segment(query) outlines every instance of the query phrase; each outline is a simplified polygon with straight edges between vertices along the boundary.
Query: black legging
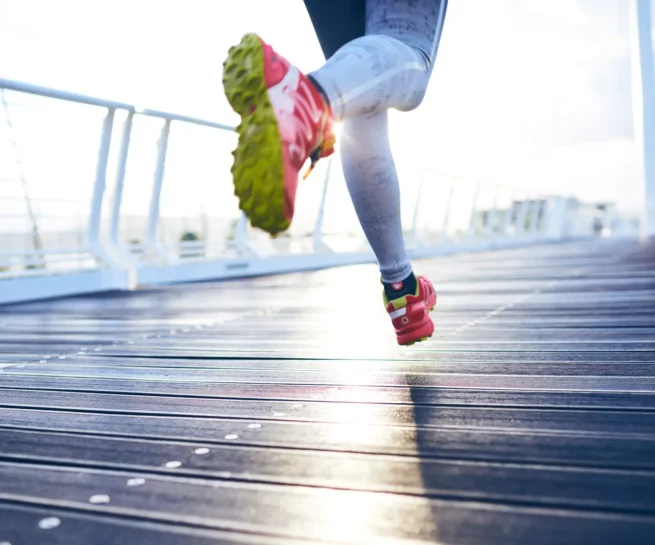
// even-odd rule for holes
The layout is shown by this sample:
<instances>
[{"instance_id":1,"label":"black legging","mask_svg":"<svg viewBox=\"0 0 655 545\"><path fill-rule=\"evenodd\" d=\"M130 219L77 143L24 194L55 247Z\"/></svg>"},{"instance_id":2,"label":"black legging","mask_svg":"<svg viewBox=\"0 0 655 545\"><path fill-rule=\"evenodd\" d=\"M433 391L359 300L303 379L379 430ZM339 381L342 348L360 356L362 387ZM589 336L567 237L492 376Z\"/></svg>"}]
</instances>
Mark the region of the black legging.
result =
<instances>
[{"instance_id":1,"label":"black legging","mask_svg":"<svg viewBox=\"0 0 655 545\"><path fill-rule=\"evenodd\" d=\"M303 0L310 17L318 39L326 59L330 58L340 47L353 40L365 35L366 13L366 0Z\"/></svg>"}]
</instances>

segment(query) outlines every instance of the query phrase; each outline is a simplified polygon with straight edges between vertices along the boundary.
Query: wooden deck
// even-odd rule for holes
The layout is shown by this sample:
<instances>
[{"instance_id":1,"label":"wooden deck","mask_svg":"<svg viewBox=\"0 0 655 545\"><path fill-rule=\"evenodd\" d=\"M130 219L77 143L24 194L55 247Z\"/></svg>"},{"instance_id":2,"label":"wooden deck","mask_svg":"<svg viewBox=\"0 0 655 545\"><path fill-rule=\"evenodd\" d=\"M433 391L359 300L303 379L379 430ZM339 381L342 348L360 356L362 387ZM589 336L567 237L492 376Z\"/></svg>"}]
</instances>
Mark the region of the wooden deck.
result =
<instances>
[{"instance_id":1,"label":"wooden deck","mask_svg":"<svg viewBox=\"0 0 655 545\"><path fill-rule=\"evenodd\" d=\"M463 545L655 544L655 246L605 240L444 258L417 263L417 271L434 279L439 295L434 339L411 348L397 347L382 305L375 267L365 266L250 280L179 286L130 294L112 294L0 307L0 545L162 545L346 543L378 545L429 542Z\"/></svg>"}]
</instances>

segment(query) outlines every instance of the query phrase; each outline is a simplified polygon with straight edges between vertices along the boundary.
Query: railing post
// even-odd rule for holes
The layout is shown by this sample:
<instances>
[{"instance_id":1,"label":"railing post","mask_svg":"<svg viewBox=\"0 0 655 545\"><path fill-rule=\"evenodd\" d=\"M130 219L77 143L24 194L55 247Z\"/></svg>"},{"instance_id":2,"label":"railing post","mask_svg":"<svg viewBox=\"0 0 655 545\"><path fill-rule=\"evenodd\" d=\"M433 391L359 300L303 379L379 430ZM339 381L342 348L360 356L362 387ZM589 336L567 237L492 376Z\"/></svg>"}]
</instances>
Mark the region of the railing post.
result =
<instances>
[{"instance_id":1,"label":"railing post","mask_svg":"<svg viewBox=\"0 0 655 545\"><path fill-rule=\"evenodd\" d=\"M530 209L530 225L529 234L535 234L539 232L539 226L538 224L539 214L541 207L541 199L537 197L533 199Z\"/></svg>"},{"instance_id":2,"label":"railing post","mask_svg":"<svg viewBox=\"0 0 655 545\"><path fill-rule=\"evenodd\" d=\"M135 112L129 111L127 117L124 122L119 153L116 175L110 224L110 238L112 245L117 249L119 245L119 236L120 214L125 177L134 113Z\"/></svg>"},{"instance_id":3,"label":"railing post","mask_svg":"<svg viewBox=\"0 0 655 545\"><path fill-rule=\"evenodd\" d=\"M112 267L120 267L120 263L116 262L100 242L100 233L102 209L103 202L106 186L106 177L108 162L115 112L115 108L108 108L107 113L103 122L97 161L95 179L89 219L88 238L88 244L92 251L104 262Z\"/></svg>"},{"instance_id":4,"label":"railing post","mask_svg":"<svg viewBox=\"0 0 655 545\"><path fill-rule=\"evenodd\" d=\"M257 256L258 252L251 246L249 239L249 221L246 215L242 212L235 228L235 233L234 237L235 243L235 249L238 255L246 253L250 254L252 256Z\"/></svg>"},{"instance_id":5,"label":"railing post","mask_svg":"<svg viewBox=\"0 0 655 545\"><path fill-rule=\"evenodd\" d=\"M515 213L516 211L516 219L518 219L518 214L519 210L514 208L515 201L514 196L516 191L510 188L510 202L507 214L504 219L502 227L502 234L506 236L512 234L510 235L515 235L517 232L516 226L514 225Z\"/></svg>"},{"instance_id":6,"label":"railing post","mask_svg":"<svg viewBox=\"0 0 655 545\"><path fill-rule=\"evenodd\" d=\"M471 207L471 213L468 232L469 237L476 235L478 224L478 218L476 214L477 203L481 189L481 182L477 181Z\"/></svg>"},{"instance_id":7,"label":"railing post","mask_svg":"<svg viewBox=\"0 0 655 545\"><path fill-rule=\"evenodd\" d=\"M486 236L494 236L494 228L497 222L498 213L497 215L499 192L499 187L494 183L494 193L493 202L492 206L488 212L487 223L485 227L484 232Z\"/></svg>"},{"instance_id":8,"label":"railing post","mask_svg":"<svg viewBox=\"0 0 655 545\"><path fill-rule=\"evenodd\" d=\"M523 199L519 203L516 218L516 233L523 236L526 232L526 227L525 225L527 220L529 209L531 205L529 195L526 194Z\"/></svg>"},{"instance_id":9,"label":"railing post","mask_svg":"<svg viewBox=\"0 0 655 545\"><path fill-rule=\"evenodd\" d=\"M564 238L564 229L566 210L566 199L561 196L554 196L549 198L548 197L545 213L545 230L549 238L562 239Z\"/></svg>"},{"instance_id":10,"label":"railing post","mask_svg":"<svg viewBox=\"0 0 655 545\"><path fill-rule=\"evenodd\" d=\"M159 245L157 239L157 235L160 213L160 199L165 170L165 166L171 121L167 119L162 127L158 143L158 147L155 171L148 218L147 241L147 245L149 250L153 251L162 258L167 260Z\"/></svg>"},{"instance_id":11,"label":"railing post","mask_svg":"<svg viewBox=\"0 0 655 545\"><path fill-rule=\"evenodd\" d=\"M416 246L417 247L421 245L418 243L417 230L419 212L422 194L425 177L425 171L422 171L415 203L413 214L411 233L411 239Z\"/></svg>"},{"instance_id":12,"label":"railing post","mask_svg":"<svg viewBox=\"0 0 655 545\"><path fill-rule=\"evenodd\" d=\"M323 228L326 200L327 194L333 161L332 157L328 159L325 176L324 178L320 202L316 221L313 232L313 239L314 251L324 251L328 249L323 240Z\"/></svg>"},{"instance_id":13,"label":"railing post","mask_svg":"<svg viewBox=\"0 0 655 545\"><path fill-rule=\"evenodd\" d=\"M445 242L449 239L448 230L451 214L451 210L456 182L456 178L452 178L451 185L448 194L447 201L446 201L444 218L442 228L442 238Z\"/></svg>"},{"instance_id":14,"label":"railing post","mask_svg":"<svg viewBox=\"0 0 655 545\"><path fill-rule=\"evenodd\" d=\"M110 230L109 237L111 250L122 262L128 276L127 289L135 289L138 284L138 277L136 269L137 263L129 251L121 249L119 237L120 218L125 177L131 137L131 133L134 115L134 111L129 110L123 125L114 186L113 199L110 220Z\"/></svg>"},{"instance_id":15,"label":"railing post","mask_svg":"<svg viewBox=\"0 0 655 545\"><path fill-rule=\"evenodd\" d=\"M652 0L633 0L631 17L632 35L632 89L633 95L632 106L634 125L635 141L637 145L639 166L644 186L644 202L640 233L640 237L644 240L651 236L655 235L655 60L653 50L652 11Z\"/></svg>"}]
</instances>

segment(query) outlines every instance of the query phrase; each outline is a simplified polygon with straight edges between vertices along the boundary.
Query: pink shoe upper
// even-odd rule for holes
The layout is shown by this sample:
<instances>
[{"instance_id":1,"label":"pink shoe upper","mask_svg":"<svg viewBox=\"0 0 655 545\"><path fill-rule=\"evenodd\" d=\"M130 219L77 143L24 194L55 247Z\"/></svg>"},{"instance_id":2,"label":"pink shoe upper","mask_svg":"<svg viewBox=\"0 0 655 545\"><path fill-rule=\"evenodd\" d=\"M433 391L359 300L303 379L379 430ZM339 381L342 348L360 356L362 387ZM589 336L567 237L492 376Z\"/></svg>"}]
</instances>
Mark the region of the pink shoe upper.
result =
<instances>
[{"instance_id":1,"label":"pink shoe upper","mask_svg":"<svg viewBox=\"0 0 655 545\"><path fill-rule=\"evenodd\" d=\"M312 162L311 168L318 159L331 155L334 150L333 116L329 106L321 94L307 77L285 59L274 51L272 47L262 41L264 52L264 73L269 98L274 108L281 140L284 165L285 197L285 215L290 221L293 217L299 172L309 158Z\"/></svg>"}]
</instances>

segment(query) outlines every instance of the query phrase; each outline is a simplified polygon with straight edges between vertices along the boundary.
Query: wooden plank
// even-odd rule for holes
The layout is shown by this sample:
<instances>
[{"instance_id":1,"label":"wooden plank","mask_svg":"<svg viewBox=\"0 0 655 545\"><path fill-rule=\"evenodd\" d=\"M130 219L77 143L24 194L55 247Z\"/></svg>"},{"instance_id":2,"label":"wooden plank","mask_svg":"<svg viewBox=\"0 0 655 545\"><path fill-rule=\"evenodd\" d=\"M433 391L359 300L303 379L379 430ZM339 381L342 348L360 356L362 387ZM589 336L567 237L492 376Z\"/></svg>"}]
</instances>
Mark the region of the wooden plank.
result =
<instances>
[{"instance_id":1,"label":"wooden plank","mask_svg":"<svg viewBox=\"0 0 655 545\"><path fill-rule=\"evenodd\" d=\"M439 500L403 495L244 483L234 484L226 482L146 475L142 486L128 486L132 473L0 463L1 499L62 508L69 507L81 510L219 530L227 530L312 540L342 541L361 544L392 543L396 540L486 543L544 543L581 543L580 535L590 542L621 539L622 543L644 543L655 531L655 517L575 511L502 504ZM89 499L97 495L108 496L110 501L101 505L90 504ZM547 541L543 528L550 528Z\"/></svg>"},{"instance_id":2,"label":"wooden plank","mask_svg":"<svg viewBox=\"0 0 655 545\"><path fill-rule=\"evenodd\" d=\"M560 377L529 377L530 384L517 385L514 377L508 378L514 386L524 386L501 390L501 385L486 376L477 377L477 388L469 375L466 385L455 382L454 387L397 387L299 385L248 383L210 383L113 379L109 380L84 378L19 376L3 376L0 389L12 389L60 392L141 394L145 395L190 398L271 400L297 402L328 402L406 404L423 405L554 408L622 410L655 410L655 393L644 391L643 379L635 379L629 390L617 391L602 388L597 379L590 379L575 377L564 382Z\"/></svg>"},{"instance_id":3,"label":"wooden plank","mask_svg":"<svg viewBox=\"0 0 655 545\"><path fill-rule=\"evenodd\" d=\"M196 442L166 442L56 433L0 429L0 450L4 460L104 469L127 470L136 473L168 474L197 478L371 491L468 500L516 502L555 507L598 509L655 514L655 473L635 470L598 469L541 465L430 459L421 457L371 455L218 445L207 446ZM168 469L164 465L170 461L180 461L180 467Z\"/></svg>"},{"instance_id":4,"label":"wooden plank","mask_svg":"<svg viewBox=\"0 0 655 545\"><path fill-rule=\"evenodd\" d=\"M16 504L0 501L0 543L39 545L92 545L108 544L125 545L129 544L144 545L211 545L310 545L306 541L282 539L271 536L260 536L223 532L192 527L89 513L69 509Z\"/></svg>"},{"instance_id":5,"label":"wooden plank","mask_svg":"<svg viewBox=\"0 0 655 545\"><path fill-rule=\"evenodd\" d=\"M577 429L561 430L550 424L552 429L493 428L475 427L369 426L358 424L311 423L295 421L280 421L282 417L271 415L269 419L180 418L161 416L94 414L44 410L0 408L0 428L36 429L46 431L62 431L119 437L140 437L160 440L199 441L215 444L235 444L255 446L405 455L421 454L425 456L483 460L524 461L613 468L655 468L655 438L652 433L641 434L581 432Z\"/></svg>"},{"instance_id":6,"label":"wooden plank","mask_svg":"<svg viewBox=\"0 0 655 545\"><path fill-rule=\"evenodd\" d=\"M655 367L651 364L551 364L546 365L522 364L489 365L481 364L438 364L434 368L443 370L427 374L404 372L374 372L353 368L348 371L297 370L239 369L206 368L195 366L178 367L156 366L133 367L124 365L110 366L68 365L63 358L56 364L35 364L27 363L5 364L0 371L0 376L22 375L127 379L136 380L170 380L204 382L253 382L284 384L322 384L341 385L346 379L350 385L389 386L440 386L442 377L456 374L463 377L472 374L490 376L496 375L527 376L603 377L616 380L634 377L647 381L655 375Z\"/></svg>"},{"instance_id":7,"label":"wooden plank","mask_svg":"<svg viewBox=\"0 0 655 545\"><path fill-rule=\"evenodd\" d=\"M210 350L195 349L190 343L163 348L158 344L158 340L154 340L146 346L142 344L123 344L111 346L79 346L77 350L49 351L45 355L24 353L27 361L36 362L42 359L53 359L59 355L65 355L68 363L94 363L97 358L109 358L120 357L145 362L149 359L160 359L159 366L165 366L169 361L172 366L184 366L184 360L220 360L220 365L230 365L230 359L235 366L241 367L249 361L274 360L282 362L286 365L293 366L293 360L314 361L324 361L326 365L333 364L338 365L345 360L351 366L355 364L359 367L375 364L379 370L387 366L396 368L400 365L414 365L418 362L425 362L425 365L447 363L562 363L578 362L587 364L592 363L655 363L655 351L596 351L592 352L576 351L526 351L522 352L498 350L490 351L427 351L409 350L386 354L384 358L363 355L355 359L351 357L331 358L311 350L285 347L270 348L265 350L244 346L225 349L220 347ZM2 362L12 362L17 357L13 354L4 354ZM115 362L120 365L129 364L129 362Z\"/></svg>"},{"instance_id":8,"label":"wooden plank","mask_svg":"<svg viewBox=\"0 0 655 545\"><path fill-rule=\"evenodd\" d=\"M631 410L628 419L623 411L615 411L565 408L551 409L543 408L471 406L430 406L414 404L411 388L403 405L365 403L315 402L293 403L269 400L190 398L68 392L64 397L58 392L15 390L6 389L1 391L0 407L72 411L87 413L107 413L125 415L160 415L180 419L210 418L258 420L283 420L296 422L323 423L370 426L405 426L504 429L620 434L632 434L651 435L655 425L655 411Z\"/></svg>"}]
</instances>

